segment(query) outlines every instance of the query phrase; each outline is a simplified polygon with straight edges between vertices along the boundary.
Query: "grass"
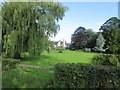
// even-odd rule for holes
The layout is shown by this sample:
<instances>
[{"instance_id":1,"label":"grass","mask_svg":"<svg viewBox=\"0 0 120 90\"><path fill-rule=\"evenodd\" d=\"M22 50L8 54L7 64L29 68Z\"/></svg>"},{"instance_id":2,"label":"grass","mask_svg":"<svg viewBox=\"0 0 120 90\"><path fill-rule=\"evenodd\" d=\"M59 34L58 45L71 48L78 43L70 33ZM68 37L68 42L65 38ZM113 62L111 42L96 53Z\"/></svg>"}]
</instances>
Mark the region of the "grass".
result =
<instances>
[{"instance_id":1,"label":"grass","mask_svg":"<svg viewBox=\"0 0 120 90\"><path fill-rule=\"evenodd\" d=\"M13 69L10 70L2 73L2 75L3 83L2 81L3 88L11 88L9 87L14 88L43 88L46 83L47 83L49 79L54 77L54 72L49 70L43 70L32 68L20 68L18 65L17 68ZM67 51L63 51L63 53L58 53L58 51L51 51L50 53L44 52L43 52L41 56L37 56L31 57L27 59L21 60L21 64L33 65L38 66L49 67L47 68L55 67L53 66L57 63L91 63L91 59L96 53L87 52L77 51L69 51L65 50Z\"/></svg>"},{"instance_id":2,"label":"grass","mask_svg":"<svg viewBox=\"0 0 120 90\"><path fill-rule=\"evenodd\" d=\"M62 52L64 53L58 53L58 51L52 51L49 53L48 53L45 51L43 52L41 57L37 56L39 57L32 57L21 61L23 62L20 63L25 64L34 65L48 67L52 67L57 63L91 63L91 61L92 57L96 54L94 53L89 52L75 51L69 51L65 50L65 51Z\"/></svg>"},{"instance_id":3,"label":"grass","mask_svg":"<svg viewBox=\"0 0 120 90\"><path fill-rule=\"evenodd\" d=\"M40 70L31 68L30 69L28 68L20 69L16 68L18 69L13 69L6 72L3 72L3 80L2 85L3 83L3 88L43 88L45 84L49 79L49 78L53 77L54 74L53 71Z\"/></svg>"}]
</instances>

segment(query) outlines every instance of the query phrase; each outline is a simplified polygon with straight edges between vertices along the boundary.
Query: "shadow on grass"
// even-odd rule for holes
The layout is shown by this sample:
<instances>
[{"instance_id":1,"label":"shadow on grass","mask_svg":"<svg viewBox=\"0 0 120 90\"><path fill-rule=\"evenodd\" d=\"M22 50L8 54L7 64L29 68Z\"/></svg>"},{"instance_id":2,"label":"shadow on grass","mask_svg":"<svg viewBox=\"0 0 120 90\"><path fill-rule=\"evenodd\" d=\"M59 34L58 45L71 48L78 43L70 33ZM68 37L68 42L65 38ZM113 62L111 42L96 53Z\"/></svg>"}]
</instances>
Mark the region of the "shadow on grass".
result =
<instances>
[{"instance_id":1,"label":"shadow on grass","mask_svg":"<svg viewBox=\"0 0 120 90\"><path fill-rule=\"evenodd\" d=\"M30 56L29 58L25 58L21 60L24 61L32 61L43 60L50 59L51 61L52 57L47 55L42 55L40 56Z\"/></svg>"},{"instance_id":2,"label":"shadow on grass","mask_svg":"<svg viewBox=\"0 0 120 90\"><path fill-rule=\"evenodd\" d=\"M31 69L27 69L28 68L24 69L14 69L14 70L12 69L1 74L3 75L2 80L3 80L2 85L3 89L6 88L42 88L46 83L49 78L53 77L54 72L52 72L45 70Z\"/></svg>"}]
</instances>

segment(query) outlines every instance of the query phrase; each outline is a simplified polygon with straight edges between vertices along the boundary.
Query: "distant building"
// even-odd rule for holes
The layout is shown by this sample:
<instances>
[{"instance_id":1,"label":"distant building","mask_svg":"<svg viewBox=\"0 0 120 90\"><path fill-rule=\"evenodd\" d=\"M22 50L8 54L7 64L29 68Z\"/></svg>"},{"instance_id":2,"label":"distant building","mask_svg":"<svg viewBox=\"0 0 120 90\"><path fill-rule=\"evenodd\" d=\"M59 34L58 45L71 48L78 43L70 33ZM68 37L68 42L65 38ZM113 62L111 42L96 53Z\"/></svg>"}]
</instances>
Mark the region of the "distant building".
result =
<instances>
[{"instance_id":1,"label":"distant building","mask_svg":"<svg viewBox=\"0 0 120 90\"><path fill-rule=\"evenodd\" d=\"M63 39L64 40L54 41L54 46L55 48L60 47L66 48L67 47L71 44L69 43L68 43Z\"/></svg>"}]
</instances>

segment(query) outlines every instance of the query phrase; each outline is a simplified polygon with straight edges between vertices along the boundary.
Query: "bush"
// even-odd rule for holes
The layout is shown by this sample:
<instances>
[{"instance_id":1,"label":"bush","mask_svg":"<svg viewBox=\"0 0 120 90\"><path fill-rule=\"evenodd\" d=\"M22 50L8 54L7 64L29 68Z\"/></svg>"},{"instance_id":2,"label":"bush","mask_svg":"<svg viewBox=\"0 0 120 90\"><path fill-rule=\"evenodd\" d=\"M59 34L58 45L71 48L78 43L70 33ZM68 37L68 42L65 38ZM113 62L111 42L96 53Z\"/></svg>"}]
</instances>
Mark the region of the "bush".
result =
<instances>
[{"instance_id":1,"label":"bush","mask_svg":"<svg viewBox=\"0 0 120 90\"><path fill-rule=\"evenodd\" d=\"M12 59L2 59L2 70L4 71L8 71L10 69L16 68L16 64L19 64L20 62L20 60Z\"/></svg>"},{"instance_id":2,"label":"bush","mask_svg":"<svg viewBox=\"0 0 120 90\"><path fill-rule=\"evenodd\" d=\"M63 50L59 50L58 54L59 53L63 53Z\"/></svg>"},{"instance_id":3,"label":"bush","mask_svg":"<svg viewBox=\"0 0 120 90\"><path fill-rule=\"evenodd\" d=\"M5 52L0 54L2 55L1 56L4 58L6 58L6 56Z\"/></svg>"},{"instance_id":4,"label":"bush","mask_svg":"<svg viewBox=\"0 0 120 90\"><path fill-rule=\"evenodd\" d=\"M29 53L27 52L22 52L21 54L21 58L28 58L29 57Z\"/></svg>"},{"instance_id":5,"label":"bush","mask_svg":"<svg viewBox=\"0 0 120 90\"><path fill-rule=\"evenodd\" d=\"M58 53L63 53L64 49L65 50L62 46L58 46L57 49Z\"/></svg>"},{"instance_id":6,"label":"bush","mask_svg":"<svg viewBox=\"0 0 120 90\"><path fill-rule=\"evenodd\" d=\"M117 66L120 67L120 54L118 54L117 59L118 57L118 62Z\"/></svg>"},{"instance_id":7,"label":"bush","mask_svg":"<svg viewBox=\"0 0 120 90\"><path fill-rule=\"evenodd\" d=\"M97 65L81 64L57 64L55 67L55 78L48 82L45 87L50 88L120 88L120 68L113 66L101 66Z\"/></svg>"},{"instance_id":8,"label":"bush","mask_svg":"<svg viewBox=\"0 0 120 90\"><path fill-rule=\"evenodd\" d=\"M91 48L84 48L84 51L87 52L91 52Z\"/></svg>"},{"instance_id":9,"label":"bush","mask_svg":"<svg viewBox=\"0 0 120 90\"><path fill-rule=\"evenodd\" d=\"M96 65L108 65L117 66L118 64L118 59L117 55L113 54L99 54L101 55L97 55L92 58L92 63Z\"/></svg>"}]
</instances>

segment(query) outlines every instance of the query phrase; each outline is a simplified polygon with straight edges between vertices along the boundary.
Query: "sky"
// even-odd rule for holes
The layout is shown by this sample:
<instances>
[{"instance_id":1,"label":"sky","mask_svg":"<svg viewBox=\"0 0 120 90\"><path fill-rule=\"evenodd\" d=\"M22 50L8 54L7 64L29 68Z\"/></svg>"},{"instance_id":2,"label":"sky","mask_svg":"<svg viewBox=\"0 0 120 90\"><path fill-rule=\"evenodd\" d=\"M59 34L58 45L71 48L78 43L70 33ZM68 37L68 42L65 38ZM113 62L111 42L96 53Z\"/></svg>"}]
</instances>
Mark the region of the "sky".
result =
<instances>
[{"instance_id":1,"label":"sky","mask_svg":"<svg viewBox=\"0 0 120 90\"><path fill-rule=\"evenodd\" d=\"M61 3L69 8L69 9L65 14L65 16L62 21L59 22L60 26L60 30L56 36L54 36L56 37L51 39L55 41L56 41L64 39L68 42L72 41L71 40L71 34L73 34L76 29L80 26L85 27L87 29L91 29L96 32L98 32L101 25L107 20L112 17L118 17L118 2L63 2Z\"/></svg>"},{"instance_id":2,"label":"sky","mask_svg":"<svg viewBox=\"0 0 120 90\"><path fill-rule=\"evenodd\" d=\"M108 2L105 0L103 0L107 2L93 2L94 1L96 0L92 0L92 2L89 2L86 1L90 1L88 0L84 0L85 1L84 3L83 0L80 0L82 1L80 2L61 2L63 5L68 7L69 8L68 11L65 12L65 15L62 21L59 22L60 28L60 30L55 37L51 38L50 39L54 41L63 40L63 39L67 41L67 42L71 42L71 34L73 34L76 29L81 26L86 28L87 29L91 29L96 32L98 32L101 25L107 20L112 17L118 17L118 4L117 0L115 0L115 2L111 1L113 2ZM0 0L0 2L2 1L4 0Z\"/></svg>"}]
</instances>

